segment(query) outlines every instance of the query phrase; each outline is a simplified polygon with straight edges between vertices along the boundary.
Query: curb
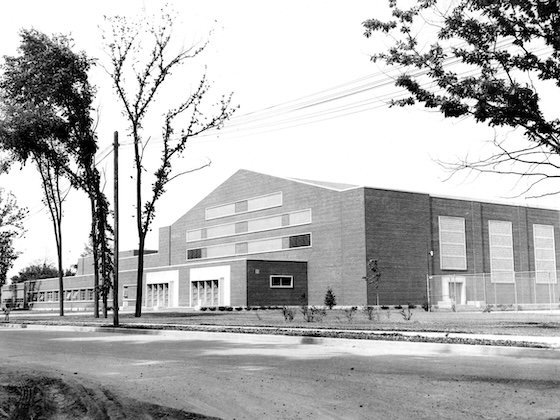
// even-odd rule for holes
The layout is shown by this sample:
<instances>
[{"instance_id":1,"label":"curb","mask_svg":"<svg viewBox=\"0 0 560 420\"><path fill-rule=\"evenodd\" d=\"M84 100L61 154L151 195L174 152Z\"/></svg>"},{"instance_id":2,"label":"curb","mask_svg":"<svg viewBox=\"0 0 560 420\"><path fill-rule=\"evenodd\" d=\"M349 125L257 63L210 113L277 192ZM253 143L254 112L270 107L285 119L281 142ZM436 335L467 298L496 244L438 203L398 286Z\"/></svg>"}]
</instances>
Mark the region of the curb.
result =
<instances>
[{"instance_id":1,"label":"curb","mask_svg":"<svg viewBox=\"0 0 560 420\"><path fill-rule=\"evenodd\" d=\"M534 348L560 350L560 337L545 337L482 335L459 333L427 332L395 331L334 330L328 329L265 327L216 326L205 326L170 324L123 324L117 328L111 325L60 325L29 323L0 323L0 328L25 329L36 331L45 330L54 330L70 332L106 332L126 334L162 335L175 334L181 332L199 332L294 336L320 338L352 339L386 341L400 341L443 344L458 344L511 347Z\"/></svg>"}]
</instances>

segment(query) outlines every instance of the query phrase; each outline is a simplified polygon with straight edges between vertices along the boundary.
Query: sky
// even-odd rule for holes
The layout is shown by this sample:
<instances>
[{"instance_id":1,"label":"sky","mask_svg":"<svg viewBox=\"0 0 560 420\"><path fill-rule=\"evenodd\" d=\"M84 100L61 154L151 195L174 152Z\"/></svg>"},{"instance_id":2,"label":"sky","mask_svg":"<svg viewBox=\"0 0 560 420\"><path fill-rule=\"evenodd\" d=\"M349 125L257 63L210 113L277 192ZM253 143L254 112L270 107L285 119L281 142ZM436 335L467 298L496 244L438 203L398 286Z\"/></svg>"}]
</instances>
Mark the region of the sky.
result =
<instances>
[{"instance_id":1,"label":"sky","mask_svg":"<svg viewBox=\"0 0 560 420\"><path fill-rule=\"evenodd\" d=\"M211 160L210 167L174 180L156 206L156 217L147 240L147 248L157 249L158 227L168 226L240 168L278 176L337 182L384 188L553 208L558 208L555 197L535 199L516 197L522 186L517 179L459 174L451 178L438 161L452 162L467 156L484 156L494 136L519 136L520 133L500 132L467 119L451 120L421 107L389 108L386 101L400 93L390 82L395 73L370 60L371 54L387 47L386 40L364 38L361 23L368 18L389 16L384 1L353 1L311 0L255 1L210 0L168 2L178 15L174 34L179 46L210 40L206 50L191 64L174 73L147 120L144 136L153 139L147 149L147 173L153 172L157 162L162 112L185 97L205 69L212 86L210 96L215 99L233 92L233 104L239 107L221 132L192 140L176 167L180 172ZM112 199L113 169L110 151L114 131L118 131L121 144L119 164L121 251L137 248L134 213L133 155L127 123L106 71L108 60L100 36L105 16L122 15L132 18L142 13L155 13L163 2L142 0L81 2L56 0L44 1L21 0L3 5L0 56L17 54L20 28L33 28L48 33L71 34L77 50L82 50L98 61L90 76L97 89L95 106L99 144L98 167L104 175L106 193ZM17 240L16 247L21 254L9 276L30 263L56 261L56 248L48 214L43 204L38 173L29 165L0 176L0 186L14 192L20 205L28 208L25 236ZM63 259L65 268L75 264L88 239L90 214L88 200L81 192L71 191L64 207L63 236Z\"/></svg>"}]
</instances>

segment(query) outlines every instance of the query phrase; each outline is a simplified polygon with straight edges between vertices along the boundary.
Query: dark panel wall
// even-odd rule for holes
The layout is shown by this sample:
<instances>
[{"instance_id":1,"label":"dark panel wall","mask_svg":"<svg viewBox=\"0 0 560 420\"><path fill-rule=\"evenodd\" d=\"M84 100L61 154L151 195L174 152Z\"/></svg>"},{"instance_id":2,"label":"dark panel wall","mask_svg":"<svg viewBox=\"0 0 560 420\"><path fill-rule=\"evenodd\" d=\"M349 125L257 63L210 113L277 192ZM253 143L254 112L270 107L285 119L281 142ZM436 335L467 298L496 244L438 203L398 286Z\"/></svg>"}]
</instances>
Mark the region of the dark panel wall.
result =
<instances>
[{"instance_id":1,"label":"dark panel wall","mask_svg":"<svg viewBox=\"0 0 560 420\"><path fill-rule=\"evenodd\" d=\"M303 262L283 261L275 261L247 260L247 305L251 306L268 305L299 305L308 303L307 263ZM270 288L270 275L289 275L293 276L293 288Z\"/></svg>"},{"instance_id":2,"label":"dark panel wall","mask_svg":"<svg viewBox=\"0 0 560 420\"><path fill-rule=\"evenodd\" d=\"M430 204L428 195L412 193L372 189L368 188L365 191L365 209L366 249L367 259L377 259L382 275L379 288L380 304L391 304L422 303L426 298L426 277L429 261L428 257L430 246ZM370 285L367 290L368 304L376 304L376 291Z\"/></svg>"}]
</instances>

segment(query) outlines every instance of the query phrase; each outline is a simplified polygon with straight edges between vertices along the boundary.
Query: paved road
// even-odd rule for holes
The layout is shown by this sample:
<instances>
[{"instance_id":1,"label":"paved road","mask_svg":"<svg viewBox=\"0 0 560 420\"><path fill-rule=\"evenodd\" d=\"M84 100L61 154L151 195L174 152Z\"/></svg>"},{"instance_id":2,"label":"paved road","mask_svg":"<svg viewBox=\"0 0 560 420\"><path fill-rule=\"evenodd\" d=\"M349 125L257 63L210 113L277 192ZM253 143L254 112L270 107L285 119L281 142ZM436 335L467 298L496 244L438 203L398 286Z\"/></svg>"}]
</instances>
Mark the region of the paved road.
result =
<instances>
[{"instance_id":1,"label":"paved road","mask_svg":"<svg viewBox=\"0 0 560 420\"><path fill-rule=\"evenodd\" d=\"M225 418L451 418L555 418L560 416L560 351L549 350L437 344L325 339L294 337L166 331L160 334L130 332L77 332L53 330L0 329L0 368L5 364L48 371L52 374L99 383L118 394L130 396L148 402Z\"/></svg>"}]
</instances>

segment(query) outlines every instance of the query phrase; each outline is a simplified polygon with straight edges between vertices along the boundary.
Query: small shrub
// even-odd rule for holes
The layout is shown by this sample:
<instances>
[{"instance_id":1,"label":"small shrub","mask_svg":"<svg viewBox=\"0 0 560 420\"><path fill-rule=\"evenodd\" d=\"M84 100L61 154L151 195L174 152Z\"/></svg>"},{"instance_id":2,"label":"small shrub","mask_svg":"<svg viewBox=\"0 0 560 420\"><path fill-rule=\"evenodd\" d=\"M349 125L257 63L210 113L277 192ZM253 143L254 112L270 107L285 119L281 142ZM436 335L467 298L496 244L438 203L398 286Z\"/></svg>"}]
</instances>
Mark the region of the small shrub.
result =
<instances>
[{"instance_id":1,"label":"small shrub","mask_svg":"<svg viewBox=\"0 0 560 420\"><path fill-rule=\"evenodd\" d=\"M394 306L394 309L399 310L403 309L402 305L398 305Z\"/></svg>"},{"instance_id":2,"label":"small shrub","mask_svg":"<svg viewBox=\"0 0 560 420\"><path fill-rule=\"evenodd\" d=\"M337 305L336 304L336 297L333 292L331 287L330 286L327 290L324 300L324 304L330 309L328 310L332 310L333 306Z\"/></svg>"},{"instance_id":3,"label":"small shrub","mask_svg":"<svg viewBox=\"0 0 560 420\"><path fill-rule=\"evenodd\" d=\"M229 306L225 308L227 312L228 311L233 311L233 307Z\"/></svg>"},{"instance_id":4,"label":"small shrub","mask_svg":"<svg viewBox=\"0 0 560 420\"><path fill-rule=\"evenodd\" d=\"M379 322L379 312L375 307L371 306L364 306L363 309L364 314L365 314L368 319L368 320L372 321L377 320L375 321Z\"/></svg>"},{"instance_id":5,"label":"small shrub","mask_svg":"<svg viewBox=\"0 0 560 420\"><path fill-rule=\"evenodd\" d=\"M389 307L386 312L385 312L387 320L389 320L391 316L391 312L392 313Z\"/></svg>"},{"instance_id":6,"label":"small shrub","mask_svg":"<svg viewBox=\"0 0 560 420\"><path fill-rule=\"evenodd\" d=\"M218 309L220 311L225 311L226 307L224 306L219 306Z\"/></svg>"},{"instance_id":7,"label":"small shrub","mask_svg":"<svg viewBox=\"0 0 560 420\"><path fill-rule=\"evenodd\" d=\"M403 309L400 312L400 313L404 320L409 322L413 315L413 313L410 308L405 309L407 310Z\"/></svg>"},{"instance_id":8,"label":"small shrub","mask_svg":"<svg viewBox=\"0 0 560 420\"><path fill-rule=\"evenodd\" d=\"M256 307L251 307L251 310L255 311L259 310L259 307L254 306Z\"/></svg>"},{"instance_id":9,"label":"small shrub","mask_svg":"<svg viewBox=\"0 0 560 420\"><path fill-rule=\"evenodd\" d=\"M429 301L424 301L423 305L422 303L422 308L427 312L429 311L430 307L429 303L427 302Z\"/></svg>"},{"instance_id":10,"label":"small shrub","mask_svg":"<svg viewBox=\"0 0 560 420\"><path fill-rule=\"evenodd\" d=\"M200 307L200 311L206 311L209 309L206 307Z\"/></svg>"},{"instance_id":11,"label":"small shrub","mask_svg":"<svg viewBox=\"0 0 560 420\"><path fill-rule=\"evenodd\" d=\"M483 308L482 312L485 313L490 313L492 310L492 305L488 304Z\"/></svg>"},{"instance_id":12,"label":"small shrub","mask_svg":"<svg viewBox=\"0 0 560 420\"><path fill-rule=\"evenodd\" d=\"M207 308L211 311L216 311L216 307L214 306Z\"/></svg>"},{"instance_id":13,"label":"small shrub","mask_svg":"<svg viewBox=\"0 0 560 420\"><path fill-rule=\"evenodd\" d=\"M270 307L260 305L258 309L262 310L266 310Z\"/></svg>"},{"instance_id":14,"label":"small shrub","mask_svg":"<svg viewBox=\"0 0 560 420\"><path fill-rule=\"evenodd\" d=\"M285 321L289 322L293 321L295 315L295 311L294 308L293 308L285 306L283 308L282 306L282 311Z\"/></svg>"},{"instance_id":15,"label":"small shrub","mask_svg":"<svg viewBox=\"0 0 560 420\"><path fill-rule=\"evenodd\" d=\"M301 306L300 309L304 319L307 322L321 321L322 319L326 314L326 310L321 308L318 308L314 306L311 307L307 306Z\"/></svg>"},{"instance_id":16,"label":"small shrub","mask_svg":"<svg viewBox=\"0 0 560 420\"><path fill-rule=\"evenodd\" d=\"M250 308L252 307L248 306L244 308L246 311L250 311L252 309Z\"/></svg>"},{"instance_id":17,"label":"small shrub","mask_svg":"<svg viewBox=\"0 0 560 420\"><path fill-rule=\"evenodd\" d=\"M243 309L243 307L235 307L235 310L238 311L242 311Z\"/></svg>"},{"instance_id":18,"label":"small shrub","mask_svg":"<svg viewBox=\"0 0 560 420\"><path fill-rule=\"evenodd\" d=\"M347 308L344 311L344 312L348 322L352 322L352 320L357 310L357 307L355 306L351 306L353 307Z\"/></svg>"},{"instance_id":19,"label":"small shrub","mask_svg":"<svg viewBox=\"0 0 560 420\"><path fill-rule=\"evenodd\" d=\"M409 307L407 308L414 309L417 307L417 306L413 304L408 303L410 304L406 305Z\"/></svg>"},{"instance_id":20,"label":"small shrub","mask_svg":"<svg viewBox=\"0 0 560 420\"><path fill-rule=\"evenodd\" d=\"M384 305L380 307L382 308L380 309L385 310L389 310L390 309L389 306Z\"/></svg>"}]
</instances>

